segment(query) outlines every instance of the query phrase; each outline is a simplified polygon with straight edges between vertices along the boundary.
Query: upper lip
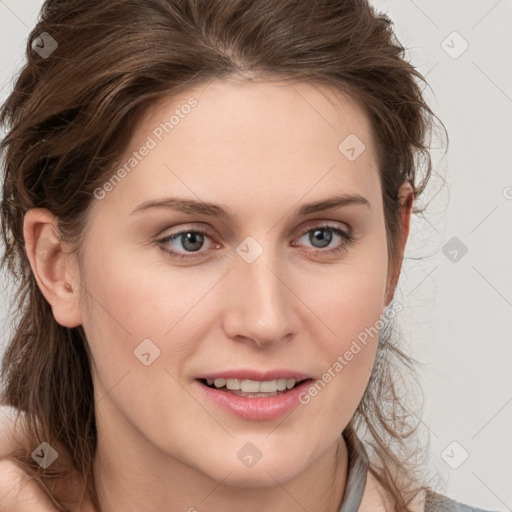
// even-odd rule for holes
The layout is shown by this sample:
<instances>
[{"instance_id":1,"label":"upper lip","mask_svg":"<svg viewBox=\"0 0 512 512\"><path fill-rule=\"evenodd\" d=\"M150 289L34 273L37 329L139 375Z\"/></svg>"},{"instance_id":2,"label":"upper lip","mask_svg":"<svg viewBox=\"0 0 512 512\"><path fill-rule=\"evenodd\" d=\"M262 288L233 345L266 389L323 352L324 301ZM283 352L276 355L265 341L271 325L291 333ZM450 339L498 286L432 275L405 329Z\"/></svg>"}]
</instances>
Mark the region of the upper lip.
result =
<instances>
[{"instance_id":1,"label":"upper lip","mask_svg":"<svg viewBox=\"0 0 512 512\"><path fill-rule=\"evenodd\" d=\"M262 370L250 369L234 369L212 373L202 375L196 378L204 380L227 379L249 380L258 381L267 381L276 380L281 378L290 379L294 379L297 381L305 380L311 378L311 376L305 373L287 369Z\"/></svg>"}]
</instances>

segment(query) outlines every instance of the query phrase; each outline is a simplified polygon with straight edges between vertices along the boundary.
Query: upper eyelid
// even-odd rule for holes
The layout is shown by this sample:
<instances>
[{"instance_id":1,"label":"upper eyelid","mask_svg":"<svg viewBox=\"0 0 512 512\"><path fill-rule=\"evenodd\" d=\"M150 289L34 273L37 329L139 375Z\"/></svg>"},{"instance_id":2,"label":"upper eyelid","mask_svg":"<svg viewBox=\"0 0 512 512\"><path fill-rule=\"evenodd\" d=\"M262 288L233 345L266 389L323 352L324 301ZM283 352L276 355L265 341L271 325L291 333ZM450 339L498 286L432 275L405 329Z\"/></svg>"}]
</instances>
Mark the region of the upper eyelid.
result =
<instances>
[{"instance_id":1,"label":"upper eyelid","mask_svg":"<svg viewBox=\"0 0 512 512\"><path fill-rule=\"evenodd\" d=\"M305 226L293 230L293 238L302 236L306 233L315 228L328 228L330 227L340 229L344 231L351 232L352 230L351 226L344 222L331 220L320 220L312 219L314 220L307 221ZM160 240L169 238L173 236L176 237L188 232L203 232L212 239L216 239L214 234L212 234L212 228L201 226L197 227L193 226L186 226L176 231L159 237Z\"/></svg>"}]
</instances>

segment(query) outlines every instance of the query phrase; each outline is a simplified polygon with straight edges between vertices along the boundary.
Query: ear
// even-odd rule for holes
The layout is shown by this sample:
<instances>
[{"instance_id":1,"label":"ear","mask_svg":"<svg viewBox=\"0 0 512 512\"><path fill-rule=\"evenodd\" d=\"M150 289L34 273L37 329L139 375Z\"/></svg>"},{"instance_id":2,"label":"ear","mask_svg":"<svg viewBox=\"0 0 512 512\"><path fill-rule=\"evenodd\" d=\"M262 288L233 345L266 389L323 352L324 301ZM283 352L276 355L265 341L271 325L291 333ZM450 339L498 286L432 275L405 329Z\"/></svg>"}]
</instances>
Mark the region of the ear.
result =
<instances>
[{"instance_id":1,"label":"ear","mask_svg":"<svg viewBox=\"0 0 512 512\"><path fill-rule=\"evenodd\" d=\"M79 307L79 295L78 268L74 255L66 252L67 247L60 239L58 233L58 220L48 209L30 209L24 216L24 230L25 250L38 285L42 293L52 308L54 318L62 326L71 328L80 325L82 321L81 311Z\"/></svg>"},{"instance_id":2,"label":"ear","mask_svg":"<svg viewBox=\"0 0 512 512\"><path fill-rule=\"evenodd\" d=\"M388 270L388 281L386 291L385 305L387 307L393 298L399 278L403 260L403 255L405 250L405 246L408 238L410 225L410 220L414 199L414 191L412 185L407 181L401 185L398 192L400 208L400 230L397 248L397 263L393 269L390 263Z\"/></svg>"}]
</instances>

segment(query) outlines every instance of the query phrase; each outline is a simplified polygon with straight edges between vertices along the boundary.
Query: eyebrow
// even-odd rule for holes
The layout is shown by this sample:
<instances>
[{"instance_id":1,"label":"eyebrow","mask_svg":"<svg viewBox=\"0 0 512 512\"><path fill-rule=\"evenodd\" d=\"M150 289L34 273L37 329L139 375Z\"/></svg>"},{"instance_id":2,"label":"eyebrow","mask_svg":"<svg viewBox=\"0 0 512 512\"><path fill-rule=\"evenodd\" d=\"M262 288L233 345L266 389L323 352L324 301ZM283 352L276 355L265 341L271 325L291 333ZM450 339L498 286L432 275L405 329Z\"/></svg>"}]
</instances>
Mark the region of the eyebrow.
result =
<instances>
[{"instance_id":1,"label":"eyebrow","mask_svg":"<svg viewBox=\"0 0 512 512\"><path fill-rule=\"evenodd\" d=\"M168 198L153 200L149 200L142 203L133 210L130 215L143 212L155 208L163 208L175 210L188 214L201 214L218 218L228 222L234 222L235 216L229 209L213 203L189 199L173 198ZM322 200L305 204L295 211L295 215L300 216L305 216L312 213L339 208L350 205L363 205L367 207L371 210L371 206L368 200L362 196L357 194L338 194Z\"/></svg>"}]
</instances>

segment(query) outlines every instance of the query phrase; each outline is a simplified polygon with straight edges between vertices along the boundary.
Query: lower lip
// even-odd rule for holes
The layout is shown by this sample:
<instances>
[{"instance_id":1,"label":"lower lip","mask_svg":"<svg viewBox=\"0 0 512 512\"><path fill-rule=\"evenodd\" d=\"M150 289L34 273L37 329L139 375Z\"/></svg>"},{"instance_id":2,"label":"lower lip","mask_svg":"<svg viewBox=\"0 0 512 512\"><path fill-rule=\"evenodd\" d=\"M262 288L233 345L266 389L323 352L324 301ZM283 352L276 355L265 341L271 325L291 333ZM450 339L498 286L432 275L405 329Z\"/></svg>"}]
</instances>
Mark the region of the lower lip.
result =
<instances>
[{"instance_id":1,"label":"lower lip","mask_svg":"<svg viewBox=\"0 0 512 512\"><path fill-rule=\"evenodd\" d=\"M299 400L299 395L311 385L312 379L307 379L294 388L280 395L267 397L257 397L253 398L240 396L224 391L214 389L209 387L198 380L195 381L207 398L215 403L223 409L243 419L250 420L274 420L282 417L290 413L302 403Z\"/></svg>"}]
</instances>

